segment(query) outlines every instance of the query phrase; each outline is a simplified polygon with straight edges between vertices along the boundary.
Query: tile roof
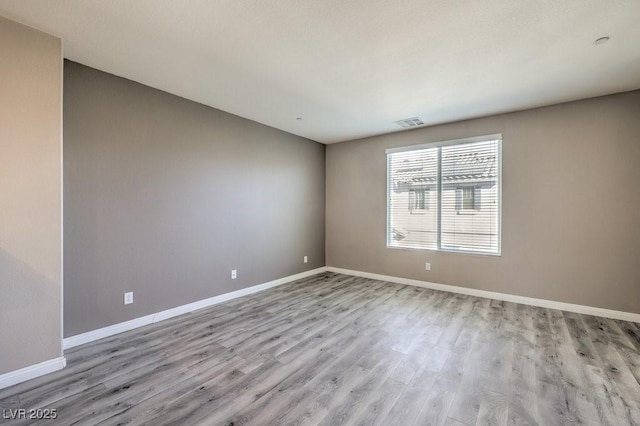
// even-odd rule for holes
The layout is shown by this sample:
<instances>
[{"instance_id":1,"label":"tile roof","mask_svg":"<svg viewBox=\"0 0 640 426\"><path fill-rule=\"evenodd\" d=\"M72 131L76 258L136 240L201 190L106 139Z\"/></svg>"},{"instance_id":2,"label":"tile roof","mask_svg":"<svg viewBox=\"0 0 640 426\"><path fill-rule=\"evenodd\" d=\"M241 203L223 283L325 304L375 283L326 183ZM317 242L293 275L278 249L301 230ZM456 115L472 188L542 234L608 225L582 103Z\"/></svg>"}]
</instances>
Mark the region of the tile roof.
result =
<instances>
[{"instance_id":1,"label":"tile roof","mask_svg":"<svg viewBox=\"0 0 640 426\"><path fill-rule=\"evenodd\" d=\"M493 178L497 176L497 163L495 155L483 155L479 153L467 153L452 156L453 160L443 162L443 180L449 180L451 181L463 179L482 179Z\"/></svg>"},{"instance_id":2,"label":"tile roof","mask_svg":"<svg viewBox=\"0 0 640 426\"><path fill-rule=\"evenodd\" d=\"M442 179L446 182L458 182L474 180L489 180L497 176L497 163L495 155L488 155L482 154L477 153L466 153L448 156L442 165ZM434 166L436 162L435 157L411 161L407 160L407 167L397 169L394 175L394 182L398 183L417 184L422 184L435 183L437 179Z\"/></svg>"}]
</instances>

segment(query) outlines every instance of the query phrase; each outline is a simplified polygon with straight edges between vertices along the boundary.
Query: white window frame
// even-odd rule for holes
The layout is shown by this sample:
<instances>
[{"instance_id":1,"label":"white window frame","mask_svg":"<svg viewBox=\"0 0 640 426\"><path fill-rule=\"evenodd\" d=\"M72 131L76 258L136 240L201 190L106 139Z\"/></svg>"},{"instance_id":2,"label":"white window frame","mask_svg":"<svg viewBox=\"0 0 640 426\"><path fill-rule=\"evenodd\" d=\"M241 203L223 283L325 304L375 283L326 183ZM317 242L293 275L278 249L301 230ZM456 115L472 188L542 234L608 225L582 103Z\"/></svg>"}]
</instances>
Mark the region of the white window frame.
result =
<instances>
[{"instance_id":1,"label":"white window frame","mask_svg":"<svg viewBox=\"0 0 640 426\"><path fill-rule=\"evenodd\" d=\"M483 256L501 256L502 252L502 184L503 177L502 166L502 149L503 137L500 132L499 134L494 134L442 141L386 149L385 153L387 164L387 169L386 206L387 210L386 233L386 246L391 249L410 250L423 250L452 253L461 254L467 254ZM392 215L390 194L391 189L390 184L391 163L389 154L454 145L458 145L477 142L491 141L492 140L499 140L497 157L497 183L498 187L497 208L498 215L497 222L497 252L474 250L459 250L440 247L440 238L438 238L438 248L416 247L400 247L392 245L391 232ZM441 208L440 191L438 190L437 210ZM441 235L441 224L438 219L438 225L437 234ZM439 177L438 182L438 189L442 184Z\"/></svg>"}]
</instances>

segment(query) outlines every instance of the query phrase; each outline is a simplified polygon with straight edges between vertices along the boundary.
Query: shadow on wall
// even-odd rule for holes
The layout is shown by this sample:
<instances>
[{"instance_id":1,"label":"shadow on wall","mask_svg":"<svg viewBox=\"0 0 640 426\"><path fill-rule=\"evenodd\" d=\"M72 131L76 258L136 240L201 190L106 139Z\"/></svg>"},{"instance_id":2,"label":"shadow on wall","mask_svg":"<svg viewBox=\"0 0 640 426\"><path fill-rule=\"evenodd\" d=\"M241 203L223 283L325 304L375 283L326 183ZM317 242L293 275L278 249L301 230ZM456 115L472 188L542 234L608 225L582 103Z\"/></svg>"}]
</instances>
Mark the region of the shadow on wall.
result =
<instances>
[{"instance_id":1,"label":"shadow on wall","mask_svg":"<svg viewBox=\"0 0 640 426\"><path fill-rule=\"evenodd\" d=\"M0 374L60 356L60 335L51 335L51 321L61 322L60 285L56 282L52 281L33 269L29 265L13 256L4 249L0 248L0 309ZM25 348L30 348L25 355Z\"/></svg>"}]
</instances>

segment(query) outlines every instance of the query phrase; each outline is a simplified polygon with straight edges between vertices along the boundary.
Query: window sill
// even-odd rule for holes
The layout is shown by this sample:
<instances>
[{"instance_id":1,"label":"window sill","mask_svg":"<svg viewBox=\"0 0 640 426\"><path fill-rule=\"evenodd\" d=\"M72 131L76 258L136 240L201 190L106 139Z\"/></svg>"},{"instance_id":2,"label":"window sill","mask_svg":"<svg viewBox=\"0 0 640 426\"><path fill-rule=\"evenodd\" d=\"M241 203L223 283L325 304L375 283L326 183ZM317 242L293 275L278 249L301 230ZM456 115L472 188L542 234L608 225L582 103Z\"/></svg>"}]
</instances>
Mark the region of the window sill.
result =
<instances>
[{"instance_id":1,"label":"window sill","mask_svg":"<svg viewBox=\"0 0 640 426\"><path fill-rule=\"evenodd\" d=\"M467 250L443 249L413 247L395 246L387 244L386 249L400 250L421 251L428 251L438 253L469 255L489 257L501 257L502 255L501 251L496 253L492 252L486 252Z\"/></svg>"}]
</instances>

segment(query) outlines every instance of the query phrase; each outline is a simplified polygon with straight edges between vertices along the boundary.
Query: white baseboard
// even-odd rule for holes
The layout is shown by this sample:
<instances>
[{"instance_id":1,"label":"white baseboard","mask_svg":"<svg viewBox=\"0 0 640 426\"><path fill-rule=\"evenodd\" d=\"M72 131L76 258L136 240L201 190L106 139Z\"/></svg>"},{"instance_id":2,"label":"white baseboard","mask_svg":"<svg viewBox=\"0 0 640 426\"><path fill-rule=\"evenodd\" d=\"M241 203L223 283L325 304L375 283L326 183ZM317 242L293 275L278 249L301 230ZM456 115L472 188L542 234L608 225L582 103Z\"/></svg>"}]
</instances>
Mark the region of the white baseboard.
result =
<instances>
[{"instance_id":1,"label":"white baseboard","mask_svg":"<svg viewBox=\"0 0 640 426\"><path fill-rule=\"evenodd\" d=\"M0 375L0 390L16 384L53 372L61 369L66 366L66 359L63 357L53 359L49 360Z\"/></svg>"},{"instance_id":2,"label":"white baseboard","mask_svg":"<svg viewBox=\"0 0 640 426\"><path fill-rule=\"evenodd\" d=\"M456 286L434 283L423 281L345 269L333 267L326 267L327 271L384 281L455 293L456 293L516 303L565 311L633 322L640 323L640 314L581 305L515 295Z\"/></svg>"},{"instance_id":3,"label":"white baseboard","mask_svg":"<svg viewBox=\"0 0 640 426\"><path fill-rule=\"evenodd\" d=\"M134 319L113 325L80 334L63 339L63 349L69 349L87 343L114 335L190 312L261 291L300 279L321 273L326 271L326 267L322 267L261 284L236 291L201 300L191 303Z\"/></svg>"}]
</instances>

